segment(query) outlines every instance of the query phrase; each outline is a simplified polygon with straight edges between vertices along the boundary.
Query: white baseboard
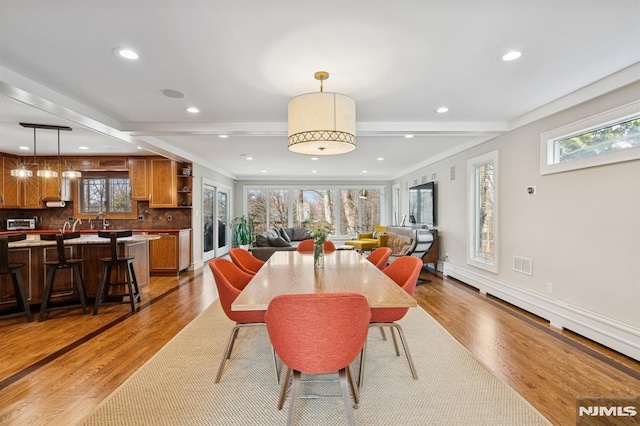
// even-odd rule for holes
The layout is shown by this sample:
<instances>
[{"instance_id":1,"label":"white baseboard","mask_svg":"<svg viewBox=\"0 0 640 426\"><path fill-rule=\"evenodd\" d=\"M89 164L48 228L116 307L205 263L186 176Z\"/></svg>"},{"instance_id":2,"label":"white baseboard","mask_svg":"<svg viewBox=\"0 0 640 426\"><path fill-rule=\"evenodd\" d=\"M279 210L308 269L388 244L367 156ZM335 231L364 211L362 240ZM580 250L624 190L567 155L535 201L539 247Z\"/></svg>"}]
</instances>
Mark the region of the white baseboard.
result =
<instances>
[{"instance_id":1,"label":"white baseboard","mask_svg":"<svg viewBox=\"0 0 640 426\"><path fill-rule=\"evenodd\" d=\"M509 283L501 281L479 274L473 270L453 265L448 262L443 262L443 274L457 279L476 288L481 292L491 295L548 320L552 326L570 330L630 357L640 361L640 329L576 306L570 305L555 299L517 287Z\"/></svg>"}]
</instances>

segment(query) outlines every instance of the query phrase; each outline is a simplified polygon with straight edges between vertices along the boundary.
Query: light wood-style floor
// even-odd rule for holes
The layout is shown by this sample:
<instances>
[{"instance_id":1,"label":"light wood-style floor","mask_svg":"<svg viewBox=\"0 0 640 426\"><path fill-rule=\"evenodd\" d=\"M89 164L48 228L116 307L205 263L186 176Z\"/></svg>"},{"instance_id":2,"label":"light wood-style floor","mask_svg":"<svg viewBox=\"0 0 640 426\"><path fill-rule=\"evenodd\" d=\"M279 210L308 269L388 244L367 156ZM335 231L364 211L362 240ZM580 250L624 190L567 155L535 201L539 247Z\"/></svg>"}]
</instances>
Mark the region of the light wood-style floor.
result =
<instances>
[{"instance_id":1,"label":"light wood-style floor","mask_svg":"<svg viewBox=\"0 0 640 426\"><path fill-rule=\"evenodd\" d=\"M0 425L69 425L78 423L187 324L215 300L216 292L210 270L206 267L194 273L188 272L176 277L153 277L149 288L144 289L143 300L137 312L132 314L125 305L103 307L97 316L81 314L80 310L52 312L48 321L28 323L21 318L0 320ZM418 286L415 296L421 306L435 318L498 377L516 390L553 423L559 425L575 424L575 399L579 396L640 396L640 363L567 332L552 329L544 321L490 297L483 296L473 289L453 280L429 275L433 282Z\"/></svg>"}]
</instances>

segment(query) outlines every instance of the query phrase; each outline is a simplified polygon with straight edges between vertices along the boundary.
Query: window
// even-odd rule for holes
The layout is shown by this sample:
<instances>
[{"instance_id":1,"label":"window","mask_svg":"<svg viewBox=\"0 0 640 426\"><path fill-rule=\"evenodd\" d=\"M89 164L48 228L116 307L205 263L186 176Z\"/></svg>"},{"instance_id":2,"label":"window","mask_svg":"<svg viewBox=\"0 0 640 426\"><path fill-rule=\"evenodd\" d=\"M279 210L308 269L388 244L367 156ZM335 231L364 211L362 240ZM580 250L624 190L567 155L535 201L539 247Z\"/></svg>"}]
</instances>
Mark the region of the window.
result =
<instances>
[{"instance_id":1,"label":"window","mask_svg":"<svg viewBox=\"0 0 640 426\"><path fill-rule=\"evenodd\" d=\"M293 187L285 188L278 187L268 188L253 188L245 188L246 200L246 210L252 219L255 231L260 232L275 227L286 227L290 226L303 227L310 222L323 220L334 225L334 236L341 237L353 236L363 230L372 230L374 226L381 223L381 203L384 197L380 188L367 188L367 197L362 199L359 195L363 187L355 188L297 188Z\"/></svg>"},{"instance_id":2,"label":"window","mask_svg":"<svg viewBox=\"0 0 640 426\"><path fill-rule=\"evenodd\" d=\"M110 213L132 213L131 189L129 178L126 173L109 173L95 174L84 172L83 177L79 179L78 183L79 187L79 213L96 214L103 212L107 214Z\"/></svg>"},{"instance_id":3,"label":"window","mask_svg":"<svg viewBox=\"0 0 640 426\"><path fill-rule=\"evenodd\" d=\"M640 159L640 102L636 102L542 134L541 139L541 175L631 160Z\"/></svg>"},{"instance_id":4,"label":"window","mask_svg":"<svg viewBox=\"0 0 640 426\"><path fill-rule=\"evenodd\" d=\"M498 225L498 151L494 151L467 161L469 191L468 196L469 211L468 250L467 262L472 265L496 273L498 272L498 237L497 233Z\"/></svg>"}]
</instances>

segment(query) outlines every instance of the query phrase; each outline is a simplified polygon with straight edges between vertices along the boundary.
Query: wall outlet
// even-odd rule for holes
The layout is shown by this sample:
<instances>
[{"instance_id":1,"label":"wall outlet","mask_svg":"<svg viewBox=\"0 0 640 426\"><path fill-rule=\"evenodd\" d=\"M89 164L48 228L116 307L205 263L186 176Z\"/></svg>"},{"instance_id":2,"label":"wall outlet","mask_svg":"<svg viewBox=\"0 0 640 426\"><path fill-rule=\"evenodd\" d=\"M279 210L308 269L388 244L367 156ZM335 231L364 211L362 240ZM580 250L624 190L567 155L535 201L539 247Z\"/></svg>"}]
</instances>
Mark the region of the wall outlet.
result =
<instances>
[{"instance_id":1,"label":"wall outlet","mask_svg":"<svg viewBox=\"0 0 640 426\"><path fill-rule=\"evenodd\" d=\"M552 293L553 291L553 284L552 282L548 282L546 283L547 287L547 293Z\"/></svg>"},{"instance_id":2,"label":"wall outlet","mask_svg":"<svg viewBox=\"0 0 640 426\"><path fill-rule=\"evenodd\" d=\"M74 219L74 217L72 216L68 216L68 221L73 221Z\"/></svg>"},{"instance_id":3,"label":"wall outlet","mask_svg":"<svg viewBox=\"0 0 640 426\"><path fill-rule=\"evenodd\" d=\"M143 221L144 219L143 215L138 215L137 218L138 221Z\"/></svg>"},{"instance_id":4,"label":"wall outlet","mask_svg":"<svg viewBox=\"0 0 640 426\"><path fill-rule=\"evenodd\" d=\"M168 215L167 217L167 221L170 221L168 222L172 221L172 215Z\"/></svg>"}]
</instances>

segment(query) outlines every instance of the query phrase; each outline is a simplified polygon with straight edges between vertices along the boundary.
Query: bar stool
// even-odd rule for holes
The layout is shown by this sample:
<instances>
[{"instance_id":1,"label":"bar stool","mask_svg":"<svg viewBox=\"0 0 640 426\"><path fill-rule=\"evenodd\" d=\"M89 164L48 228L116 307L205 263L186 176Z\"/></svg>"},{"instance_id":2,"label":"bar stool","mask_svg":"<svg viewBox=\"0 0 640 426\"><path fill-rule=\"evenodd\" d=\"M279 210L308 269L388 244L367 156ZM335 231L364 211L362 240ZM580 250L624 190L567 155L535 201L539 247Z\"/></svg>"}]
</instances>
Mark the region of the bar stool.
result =
<instances>
[{"instance_id":1,"label":"bar stool","mask_svg":"<svg viewBox=\"0 0 640 426\"><path fill-rule=\"evenodd\" d=\"M84 259L67 259L64 242L66 240L80 238L80 232L71 232L73 233L49 234L41 234L40 239L46 241L56 241L58 261L45 261L47 273L43 298L38 320L39 322L45 320L48 311L59 309L68 309L82 307L83 314L87 314L86 300L83 281L80 266ZM73 281L79 296L79 303L75 304L64 304L51 306L51 299L56 272L63 269L72 269L72 274L75 270L77 280Z\"/></svg>"},{"instance_id":2,"label":"bar stool","mask_svg":"<svg viewBox=\"0 0 640 426\"><path fill-rule=\"evenodd\" d=\"M98 236L102 238L110 238L110 243L111 257L100 259L103 264L102 272L100 282L96 296L93 315L96 315L100 304L113 304L130 303L132 312L135 312L135 301L140 299L140 293L134 269L133 263L134 257L119 257L117 243L118 238L131 237L133 234L131 230L123 231L99 231ZM125 271L126 281L122 282L111 282L111 273L113 268L116 268L116 275L118 266L125 266ZM128 289L128 293L124 294L113 294L109 295L109 287L126 285ZM124 298L128 296L128 301Z\"/></svg>"},{"instance_id":3,"label":"bar stool","mask_svg":"<svg viewBox=\"0 0 640 426\"><path fill-rule=\"evenodd\" d=\"M25 288L21 277L20 268L26 265L22 263L9 263L8 256L8 243L26 239L26 234L5 235L0 236L0 276L11 274L18 312L9 313L0 315L0 318L7 318L25 315L29 323L33 320L29 305L27 301Z\"/></svg>"}]
</instances>

